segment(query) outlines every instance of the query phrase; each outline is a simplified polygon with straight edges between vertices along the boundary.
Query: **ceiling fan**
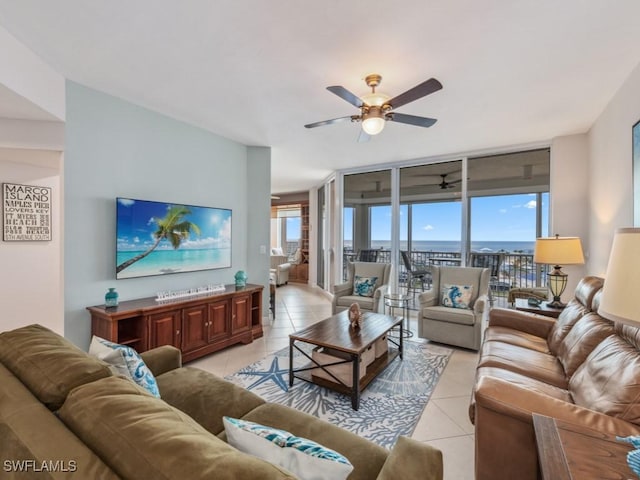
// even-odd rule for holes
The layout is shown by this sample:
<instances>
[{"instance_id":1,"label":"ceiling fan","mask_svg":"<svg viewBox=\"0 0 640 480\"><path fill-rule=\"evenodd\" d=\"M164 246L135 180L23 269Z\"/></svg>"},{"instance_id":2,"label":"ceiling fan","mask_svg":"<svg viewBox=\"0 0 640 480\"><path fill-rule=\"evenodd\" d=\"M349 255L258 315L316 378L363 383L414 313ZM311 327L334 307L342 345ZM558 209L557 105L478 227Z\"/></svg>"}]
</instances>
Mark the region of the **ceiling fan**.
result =
<instances>
[{"instance_id":1,"label":"ceiling fan","mask_svg":"<svg viewBox=\"0 0 640 480\"><path fill-rule=\"evenodd\" d=\"M449 183L446 179L446 178L448 174L440 174L440 177L442 177L442 181L438 185L440 189L445 190L451 188L455 188L456 184L461 183L462 179L450 181Z\"/></svg>"},{"instance_id":2,"label":"ceiling fan","mask_svg":"<svg viewBox=\"0 0 640 480\"><path fill-rule=\"evenodd\" d=\"M383 130L386 121L390 121L423 127L429 127L436 123L436 119L405 114L394 112L395 109L442 89L442 84L434 78L429 79L401 94L391 99L386 95L376 92L376 88L380 85L382 78L379 74L370 74L365 79L365 83L372 89L371 93L360 98L342 86L328 86L328 90L361 110L358 115L346 116L305 125L306 128L313 128L349 120L353 122L362 122L362 129L358 141L368 141L371 135L377 135Z\"/></svg>"}]
</instances>

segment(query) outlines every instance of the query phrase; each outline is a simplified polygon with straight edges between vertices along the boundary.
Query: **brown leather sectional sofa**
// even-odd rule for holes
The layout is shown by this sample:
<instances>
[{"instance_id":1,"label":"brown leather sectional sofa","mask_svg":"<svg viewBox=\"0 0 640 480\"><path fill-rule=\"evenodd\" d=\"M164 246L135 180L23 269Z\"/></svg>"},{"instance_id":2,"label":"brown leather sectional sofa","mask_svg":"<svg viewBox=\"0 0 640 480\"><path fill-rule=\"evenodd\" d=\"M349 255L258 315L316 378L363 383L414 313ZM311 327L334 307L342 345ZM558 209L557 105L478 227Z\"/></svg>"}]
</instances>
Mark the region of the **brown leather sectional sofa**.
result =
<instances>
[{"instance_id":1,"label":"brown leather sectional sofa","mask_svg":"<svg viewBox=\"0 0 640 480\"><path fill-rule=\"evenodd\" d=\"M557 320L529 313L499 308L492 309L481 350L469 415L475 426L475 462L476 480L534 480L540 478L536 442L531 413L537 413L588 426L600 431L621 436L640 434L640 334L637 328L615 324L599 316L597 312L603 280L597 277L584 277L576 288L575 295Z\"/></svg>"}]
</instances>

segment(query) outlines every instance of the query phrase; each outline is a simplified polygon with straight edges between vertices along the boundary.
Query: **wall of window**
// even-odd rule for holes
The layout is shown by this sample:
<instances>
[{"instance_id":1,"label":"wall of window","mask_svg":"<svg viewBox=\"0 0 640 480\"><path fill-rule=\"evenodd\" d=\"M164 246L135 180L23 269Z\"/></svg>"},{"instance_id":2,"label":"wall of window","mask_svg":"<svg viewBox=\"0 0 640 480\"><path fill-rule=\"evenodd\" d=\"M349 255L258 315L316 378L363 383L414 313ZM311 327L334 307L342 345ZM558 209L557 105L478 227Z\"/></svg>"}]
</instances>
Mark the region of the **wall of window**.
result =
<instances>
[{"instance_id":1,"label":"wall of window","mask_svg":"<svg viewBox=\"0 0 640 480\"><path fill-rule=\"evenodd\" d=\"M527 255L517 261L524 264L531 261L535 238L548 235L549 213L549 148L528 151L469 158L421 165L401 166L390 169L344 175L343 204L343 261L359 259L366 250L376 250L376 261L387 261L396 265L396 283L402 284L405 266L399 261L399 250L408 251L414 261L424 264L435 263L436 259L442 264L463 265L470 263L471 254L495 252ZM397 225L397 243L393 241L394 225ZM540 272L533 272L531 281L536 282ZM397 251L392 251L395 243Z\"/></svg>"}]
</instances>

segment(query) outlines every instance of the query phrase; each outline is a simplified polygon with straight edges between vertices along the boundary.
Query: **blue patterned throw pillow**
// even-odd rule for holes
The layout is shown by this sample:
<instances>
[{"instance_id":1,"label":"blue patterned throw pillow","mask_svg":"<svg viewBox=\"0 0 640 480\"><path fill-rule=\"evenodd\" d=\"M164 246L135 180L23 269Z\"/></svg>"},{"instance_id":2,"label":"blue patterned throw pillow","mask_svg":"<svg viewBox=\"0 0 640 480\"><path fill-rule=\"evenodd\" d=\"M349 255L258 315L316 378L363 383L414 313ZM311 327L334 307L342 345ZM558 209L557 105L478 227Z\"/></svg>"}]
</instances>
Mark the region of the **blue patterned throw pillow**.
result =
<instances>
[{"instance_id":1,"label":"blue patterned throw pillow","mask_svg":"<svg viewBox=\"0 0 640 480\"><path fill-rule=\"evenodd\" d=\"M372 297L375 291L377 281L378 277L363 277L356 275L354 283L354 295L366 297Z\"/></svg>"},{"instance_id":2,"label":"blue patterned throw pillow","mask_svg":"<svg viewBox=\"0 0 640 480\"><path fill-rule=\"evenodd\" d=\"M474 286L462 285L456 285L444 284L441 290L442 294L442 300L441 302L442 306L463 309L469 309Z\"/></svg>"},{"instance_id":3,"label":"blue patterned throw pillow","mask_svg":"<svg viewBox=\"0 0 640 480\"><path fill-rule=\"evenodd\" d=\"M615 438L620 441L629 443L633 445L634 449L628 452L627 457L627 462L630 468L636 475L640 477L640 436L636 436L620 437L619 436Z\"/></svg>"},{"instance_id":4,"label":"blue patterned throw pillow","mask_svg":"<svg viewBox=\"0 0 640 480\"><path fill-rule=\"evenodd\" d=\"M258 424L253 422L237 419L225 416L223 420L228 443L241 451L255 456L286 469L303 480L335 480L346 479L353 469L352 464L342 455L317 443L307 439L295 436L286 431Z\"/></svg>"},{"instance_id":5,"label":"blue patterned throw pillow","mask_svg":"<svg viewBox=\"0 0 640 480\"><path fill-rule=\"evenodd\" d=\"M161 398L157 383L155 378L138 353L132 348L127 346L114 343L102 338L94 336L94 339L101 344L112 349L121 352L128 374L135 383L144 388L157 398Z\"/></svg>"}]
</instances>

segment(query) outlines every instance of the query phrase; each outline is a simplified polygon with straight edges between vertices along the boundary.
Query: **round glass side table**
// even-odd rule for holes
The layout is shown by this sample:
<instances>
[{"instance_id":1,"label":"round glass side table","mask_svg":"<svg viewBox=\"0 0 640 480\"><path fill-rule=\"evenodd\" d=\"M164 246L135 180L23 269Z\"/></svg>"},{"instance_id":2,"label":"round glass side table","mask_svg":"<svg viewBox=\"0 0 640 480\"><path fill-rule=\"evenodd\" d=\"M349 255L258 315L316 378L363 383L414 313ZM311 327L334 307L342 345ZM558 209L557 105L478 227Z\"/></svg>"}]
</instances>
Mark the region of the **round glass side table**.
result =
<instances>
[{"instance_id":1,"label":"round glass side table","mask_svg":"<svg viewBox=\"0 0 640 480\"><path fill-rule=\"evenodd\" d=\"M391 293L388 293L383 296L384 302L384 311L390 315L394 315L395 309L401 309L402 313L402 318L405 324L403 331L403 338L408 338L413 336L413 332L410 330L409 321L409 302L410 298L408 295Z\"/></svg>"}]
</instances>

